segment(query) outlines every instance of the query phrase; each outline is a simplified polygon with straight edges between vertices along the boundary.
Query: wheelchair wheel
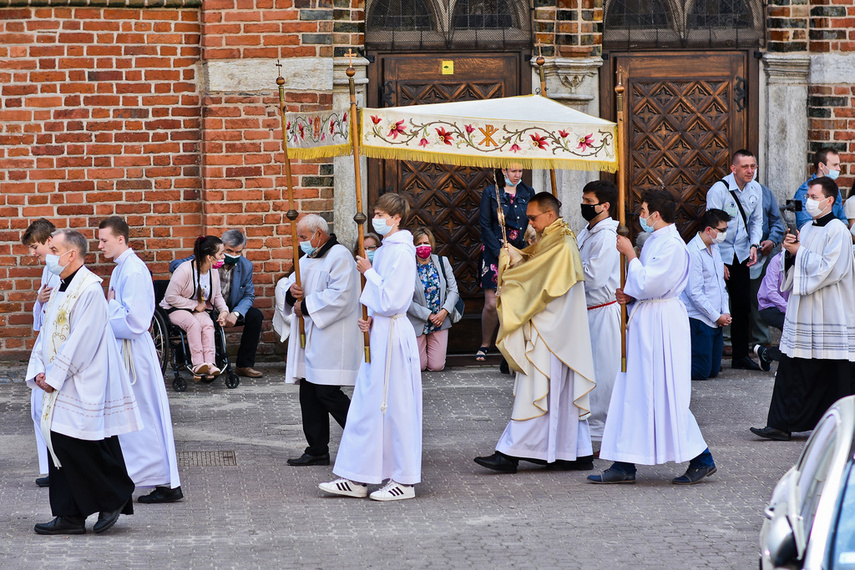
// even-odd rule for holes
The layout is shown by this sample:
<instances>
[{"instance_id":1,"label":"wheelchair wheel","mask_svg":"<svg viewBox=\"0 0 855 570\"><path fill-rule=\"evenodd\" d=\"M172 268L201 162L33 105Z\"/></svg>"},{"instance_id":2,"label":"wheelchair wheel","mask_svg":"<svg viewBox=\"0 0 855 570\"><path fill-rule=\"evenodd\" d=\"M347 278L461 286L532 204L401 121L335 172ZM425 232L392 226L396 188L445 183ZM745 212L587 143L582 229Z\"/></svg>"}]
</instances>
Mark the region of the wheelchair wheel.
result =
<instances>
[{"instance_id":1,"label":"wheelchair wheel","mask_svg":"<svg viewBox=\"0 0 855 570\"><path fill-rule=\"evenodd\" d=\"M237 388L240 383L240 378L236 373L232 372L227 376L225 383L226 387L230 389Z\"/></svg>"},{"instance_id":2,"label":"wheelchair wheel","mask_svg":"<svg viewBox=\"0 0 855 570\"><path fill-rule=\"evenodd\" d=\"M167 324L163 315L159 311L154 312L149 332L152 336L161 370L165 375L169 359L169 344Z\"/></svg>"},{"instance_id":3,"label":"wheelchair wheel","mask_svg":"<svg viewBox=\"0 0 855 570\"><path fill-rule=\"evenodd\" d=\"M186 391L187 387L187 383L185 379L180 376L177 373L173 381L173 389L177 392L182 392Z\"/></svg>"}]
</instances>

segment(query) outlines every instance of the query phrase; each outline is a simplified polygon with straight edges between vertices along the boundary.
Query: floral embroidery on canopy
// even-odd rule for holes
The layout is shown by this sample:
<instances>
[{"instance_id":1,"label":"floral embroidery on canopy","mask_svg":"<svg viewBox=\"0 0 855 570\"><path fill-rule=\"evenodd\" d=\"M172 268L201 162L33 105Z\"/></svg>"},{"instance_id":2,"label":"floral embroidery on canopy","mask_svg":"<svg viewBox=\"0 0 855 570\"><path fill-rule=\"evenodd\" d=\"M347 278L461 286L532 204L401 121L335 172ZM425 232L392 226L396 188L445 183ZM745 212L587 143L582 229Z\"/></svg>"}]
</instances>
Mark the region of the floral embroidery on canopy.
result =
<instances>
[{"instance_id":1,"label":"floral embroidery on canopy","mask_svg":"<svg viewBox=\"0 0 855 570\"><path fill-rule=\"evenodd\" d=\"M353 151L350 138L349 110L327 111L308 113L286 113L287 122L286 126L289 157L297 159L310 159L348 154Z\"/></svg>"}]
</instances>

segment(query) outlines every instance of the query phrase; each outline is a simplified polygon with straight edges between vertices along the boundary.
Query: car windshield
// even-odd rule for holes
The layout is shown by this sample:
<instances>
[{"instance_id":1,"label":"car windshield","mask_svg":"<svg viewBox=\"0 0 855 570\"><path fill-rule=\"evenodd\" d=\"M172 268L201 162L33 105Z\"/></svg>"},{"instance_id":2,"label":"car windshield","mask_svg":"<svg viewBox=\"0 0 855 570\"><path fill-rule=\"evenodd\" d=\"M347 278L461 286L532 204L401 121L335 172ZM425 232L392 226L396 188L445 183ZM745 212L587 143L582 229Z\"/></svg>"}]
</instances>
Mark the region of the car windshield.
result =
<instances>
[{"instance_id":1,"label":"car windshield","mask_svg":"<svg viewBox=\"0 0 855 570\"><path fill-rule=\"evenodd\" d=\"M828 557L828 568L839 570L855 570L855 469L853 469L853 463L850 459L846 483L834 529L834 534L830 542L831 548Z\"/></svg>"}]
</instances>

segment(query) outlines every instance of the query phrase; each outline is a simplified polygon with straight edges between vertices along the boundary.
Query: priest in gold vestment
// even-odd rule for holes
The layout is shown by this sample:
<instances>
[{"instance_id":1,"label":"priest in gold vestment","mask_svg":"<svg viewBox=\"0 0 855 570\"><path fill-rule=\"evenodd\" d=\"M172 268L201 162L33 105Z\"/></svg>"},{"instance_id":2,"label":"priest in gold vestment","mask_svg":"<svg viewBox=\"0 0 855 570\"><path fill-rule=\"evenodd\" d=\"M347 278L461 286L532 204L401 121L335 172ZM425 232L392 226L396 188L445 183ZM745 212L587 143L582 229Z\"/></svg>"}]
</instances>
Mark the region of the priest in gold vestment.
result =
<instances>
[{"instance_id":1,"label":"priest in gold vestment","mask_svg":"<svg viewBox=\"0 0 855 570\"><path fill-rule=\"evenodd\" d=\"M589 394L594 387L594 372L584 287L584 273L575 235L559 216L560 202L549 193L542 192L535 195L528 204L527 218L539 237L536 243L520 251L509 245L503 247L500 263L498 310L500 324L497 345L515 373L514 402L511 419L500 438L493 455L475 458L475 463L502 473L515 473L520 460L560 470L592 470L592 450L587 418L590 414Z\"/></svg>"}]
</instances>

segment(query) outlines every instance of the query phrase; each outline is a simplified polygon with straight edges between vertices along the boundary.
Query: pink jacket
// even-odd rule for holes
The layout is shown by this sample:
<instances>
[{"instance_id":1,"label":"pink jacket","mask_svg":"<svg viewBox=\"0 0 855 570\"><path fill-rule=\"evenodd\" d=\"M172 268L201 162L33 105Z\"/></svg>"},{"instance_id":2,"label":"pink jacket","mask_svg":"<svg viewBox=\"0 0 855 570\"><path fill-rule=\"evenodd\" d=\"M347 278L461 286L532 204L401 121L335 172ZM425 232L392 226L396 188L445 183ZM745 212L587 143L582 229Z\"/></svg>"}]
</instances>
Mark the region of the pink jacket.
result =
<instances>
[{"instance_id":1,"label":"pink jacket","mask_svg":"<svg viewBox=\"0 0 855 570\"><path fill-rule=\"evenodd\" d=\"M191 260L183 263L176 268L172 276L160 306L165 309L175 308L193 311L198 303L193 296L195 287L193 275L195 271L193 265L195 261ZM212 268L208 270L212 280L211 286L213 305L219 312L228 311L227 305L222 295L218 271ZM209 309L212 305L211 299L206 304Z\"/></svg>"}]
</instances>

